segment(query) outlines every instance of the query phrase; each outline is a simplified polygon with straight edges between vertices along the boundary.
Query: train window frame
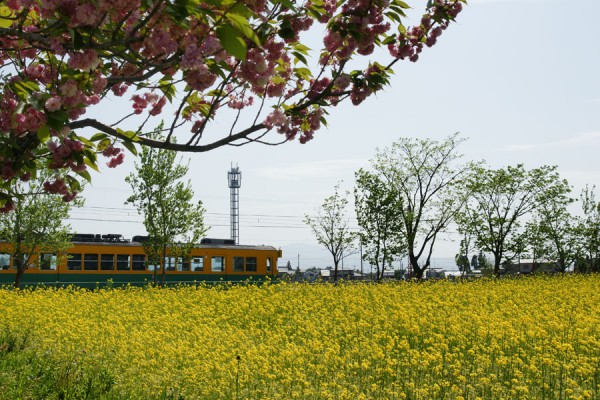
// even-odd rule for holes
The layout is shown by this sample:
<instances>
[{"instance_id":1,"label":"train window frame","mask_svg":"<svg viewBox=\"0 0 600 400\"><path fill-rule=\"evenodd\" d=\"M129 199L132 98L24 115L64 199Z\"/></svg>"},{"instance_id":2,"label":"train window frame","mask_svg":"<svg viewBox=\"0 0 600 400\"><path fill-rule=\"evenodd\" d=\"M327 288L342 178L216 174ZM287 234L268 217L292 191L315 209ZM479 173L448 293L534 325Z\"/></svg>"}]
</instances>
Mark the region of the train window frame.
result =
<instances>
[{"instance_id":1,"label":"train window frame","mask_svg":"<svg viewBox=\"0 0 600 400\"><path fill-rule=\"evenodd\" d=\"M144 254L132 254L131 257L131 270L134 271L145 271L146 269L146 255Z\"/></svg>"},{"instance_id":2,"label":"train window frame","mask_svg":"<svg viewBox=\"0 0 600 400\"><path fill-rule=\"evenodd\" d=\"M81 271L82 269L83 254L81 253L68 253L67 258L67 270L70 271Z\"/></svg>"},{"instance_id":3,"label":"train window frame","mask_svg":"<svg viewBox=\"0 0 600 400\"><path fill-rule=\"evenodd\" d=\"M266 260L266 272L272 272L272 262L271 257L267 257Z\"/></svg>"},{"instance_id":4,"label":"train window frame","mask_svg":"<svg viewBox=\"0 0 600 400\"><path fill-rule=\"evenodd\" d=\"M200 256L196 257L192 257L191 260L191 270L194 272L204 272L204 258L203 256Z\"/></svg>"},{"instance_id":5,"label":"train window frame","mask_svg":"<svg viewBox=\"0 0 600 400\"><path fill-rule=\"evenodd\" d=\"M96 252L96 254L92 253L85 253L83 256L83 270L88 271L98 271L99 265L99 256Z\"/></svg>"},{"instance_id":6,"label":"train window frame","mask_svg":"<svg viewBox=\"0 0 600 400\"><path fill-rule=\"evenodd\" d=\"M115 269L115 254L100 254L100 270L103 271L114 271ZM109 264L110 262L110 268L108 268ZM110 260L108 259L110 256Z\"/></svg>"},{"instance_id":7,"label":"train window frame","mask_svg":"<svg viewBox=\"0 0 600 400\"><path fill-rule=\"evenodd\" d=\"M56 253L40 253L38 260L38 265L40 270L49 271L56 271L58 262L58 257Z\"/></svg>"},{"instance_id":8,"label":"train window frame","mask_svg":"<svg viewBox=\"0 0 600 400\"><path fill-rule=\"evenodd\" d=\"M213 255L215 256L211 256L211 272L225 272L226 270L226 258L225 256ZM215 260L219 260L220 258L221 264L221 269L215 269Z\"/></svg>"},{"instance_id":9,"label":"train window frame","mask_svg":"<svg viewBox=\"0 0 600 400\"><path fill-rule=\"evenodd\" d=\"M257 257L253 256L250 256L245 258L245 271L248 272L257 272L258 270L258 262ZM253 259L253 262L249 261Z\"/></svg>"},{"instance_id":10,"label":"train window frame","mask_svg":"<svg viewBox=\"0 0 600 400\"><path fill-rule=\"evenodd\" d=\"M10 270L11 266L12 257L10 253L0 253L0 270ZM7 265L5 262L7 262L4 260L8 260L8 261Z\"/></svg>"},{"instance_id":11,"label":"train window frame","mask_svg":"<svg viewBox=\"0 0 600 400\"><path fill-rule=\"evenodd\" d=\"M233 259L233 271L236 272L244 272L245 270L245 260L243 256L234 256Z\"/></svg>"},{"instance_id":12,"label":"train window frame","mask_svg":"<svg viewBox=\"0 0 600 400\"><path fill-rule=\"evenodd\" d=\"M116 257L116 270L119 271L131 271L131 255L129 254L117 254ZM121 265L124 265L124 260L120 260L120 258L127 257L127 269L121 267Z\"/></svg>"}]
</instances>

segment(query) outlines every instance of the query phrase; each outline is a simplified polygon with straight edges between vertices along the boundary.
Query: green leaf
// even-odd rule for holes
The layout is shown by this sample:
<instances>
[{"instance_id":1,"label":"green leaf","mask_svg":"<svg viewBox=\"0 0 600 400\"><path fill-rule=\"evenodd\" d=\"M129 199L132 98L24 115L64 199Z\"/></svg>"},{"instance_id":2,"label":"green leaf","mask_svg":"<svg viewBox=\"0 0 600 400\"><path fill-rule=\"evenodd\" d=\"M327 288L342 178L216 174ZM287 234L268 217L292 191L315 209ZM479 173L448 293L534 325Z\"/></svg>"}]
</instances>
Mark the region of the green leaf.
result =
<instances>
[{"instance_id":1,"label":"green leaf","mask_svg":"<svg viewBox=\"0 0 600 400\"><path fill-rule=\"evenodd\" d=\"M295 56L294 62L296 65L299 61L306 65L308 65L306 57L302 54L298 52L295 51L291 53Z\"/></svg>"},{"instance_id":2,"label":"green leaf","mask_svg":"<svg viewBox=\"0 0 600 400\"><path fill-rule=\"evenodd\" d=\"M282 20L278 34L282 39L292 39L295 37L295 33L293 29L289 20L290 19L286 19Z\"/></svg>"},{"instance_id":3,"label":"green leaf","mask_svg":"<svg viewBox=\"0 0 600 400\"><path fill-rule=\"evenodd\" d=\"M0 7L0 28L9 28L13 23L14 22L12 18L14 17L12 12L10 8L7 6L3 5L1 6Z\"/></svg>"},{"instance_id":4,"label":"green leaf","mask_svg":"<svg viewBox=\"0 0 600 400\"><path fill-rule=\"evenodd\" d=\"M296 11L294 3L290 0L274 0L274 3L280 4L285 7L292 11Z\"/></svg>"},{"instance_id":5,"label":"green leaf","mask_svg":"<svg viewBox=\"0 0 600 400\"><path fill-rule=\"evenodd\" d=\"M48 125L52 128L56 130L58 130L62 128L66 123L68 119L68 116L66 111L62 110L57 110L59 111L51 112L47 113L48 119Z\"/></svg>"},{"instance_id":6,"label":"green leaf","mask_svg":"<svg viewBox=\"0 0 600 400\"><path fill-rule=\"evenodd\" d=\"M80 191L81 189L81 185L79 181L77 179L70 175L66 175L65 178L69 186L72 190Z\"/></svg>"},{"instance_id":7,"label":"green leaf","mask_svg":"<svg viewBox=\"0 0 600 400\"><path fill-rule=\"evenodd\" d=\"M118 133L125 138L131 141L139 141L139 139L136 132L134 131L125 131L119 128L116 129L117 133Z\"/></svg>"},{"instance_id":8,"label":"green leaf","mask_svg":"<svg viewBox=\"0 0 600 400\"><path fill-rule=\"evenodd\" d=\"M400 6L400 7L405 9L409 9L411 8L408 4L403 1L399 0L394 0L393 4Z\"/></svg>"},{"instance_id":9,"label":"green leaf","mask_svg":"<svg viewBox=\"0 0 600 400\"><path fill-rule=\"evenodd\" d=\"M94 134L89 140L93 142L103 140L108 138L109 136L106 134L102 132L97 132L99 133Z\"/></svg>"},{"instance_id":10,"label":"green leaf","mask_svg":"<svg viewBox=\"0 0 600 400\"><path fill-rule=\"evenodd\" d=\"M261 46L260 40L250 25L248 19L245 18L239 15L228 13L225 17L231 22L232 26L240 32L247 38L253 41L257 46Z\"/></svg>"},{"instance_id":11,"label":"green leaf","mask_svg":"<svg viewBox=\"0 0 600 400\"><path fill-rule=\"evenodd\" d=\"M303 79L308 81L309 80L312 78L312 74L309 68L294 68L294 72L296 75L297 76Z\"/></svg>"},{"instance_id":12,"label":"green leaf","mask_svg":"<svg viewBox=\"0 0 600 400\"><path fill-rule=\"evenodd\" d=\"M128 149L132 154L136 156L138 155L137 150L134 143L129 141L123 141L122 143L124 147Z\"/></svg>"},{"instance_id":13,"label":"green leaf","mask_svg":"<svg viewBox=\"0 0 600 400\"><path fill-rule=\"evenodd\" d=\"M97 166L95 162L87 158L85 158L84 161L85 164L92 169L97 172L99 172L98 166Z\"/></svg>"},{"instance_id":14,"label":"green leaf","mask_svg":"<svg viewBox=\"0 0 600 400\"><path fill-rule=\"evenodd\" d=\"M40 143L44 143L49 139L50 135L50 128L47 126L49 125L43 125L37 132L37 136L40 142Z\"/></svg>"},{"instance_id":15,"label":"green leaf","mask_svg":"<svg viewBox=\"0 0 600 400\"><path fill-rule=\"evenodd\" d=\"M76 172L79 176L83 177L86 181L91 182L91 176L87 170L82 170L84 171L80 171Z\"/></svg>"},{"instance_id":16,"label":"green leaf","mask_svg":"<svg viewBox=\"0 0 600 400\"><path fill-rule=\"evenodd\" d=\"M225 51L239 60L245 60L247 52L247 46L245 41L238 30L229 25L222 25L217 28L217 35Z\"/></svg>"}]
</instances>

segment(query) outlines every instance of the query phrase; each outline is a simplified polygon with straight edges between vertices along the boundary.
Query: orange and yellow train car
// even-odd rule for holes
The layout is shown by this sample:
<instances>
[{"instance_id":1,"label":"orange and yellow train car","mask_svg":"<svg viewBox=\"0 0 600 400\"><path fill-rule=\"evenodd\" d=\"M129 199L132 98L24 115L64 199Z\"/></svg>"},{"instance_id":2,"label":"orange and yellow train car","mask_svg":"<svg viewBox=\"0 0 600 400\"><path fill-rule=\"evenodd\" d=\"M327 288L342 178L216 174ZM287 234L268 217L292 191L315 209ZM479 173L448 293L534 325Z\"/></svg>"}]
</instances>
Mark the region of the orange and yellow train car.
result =
<instances>
[{"instance_id":1,"label":"orange and yellow train car","mask_svg":"<svg viewBox=\"0 0 600 400\"><path fill-rule=\"evenodd\" d=\"M203 239L201 243L193 248L187 256L168 256L157 265L150 262L143 246L144 237L136 236L131 240L126 240L120 235L73 235L72 245L61 258L56 254L42 253L32 259L21 281L22 285L76 285L86 287L100 287L109 285L144 285L153 282L155 273L160 283L164 267L166 284L230 281L237 282L250 280L261 281L268 277L277 277L277 261L282 251L270 246L235 245L226 239ZM0 244L0 284L9 284L14 282L16 269L10 244Z\"/></svg>"}]
</instances>

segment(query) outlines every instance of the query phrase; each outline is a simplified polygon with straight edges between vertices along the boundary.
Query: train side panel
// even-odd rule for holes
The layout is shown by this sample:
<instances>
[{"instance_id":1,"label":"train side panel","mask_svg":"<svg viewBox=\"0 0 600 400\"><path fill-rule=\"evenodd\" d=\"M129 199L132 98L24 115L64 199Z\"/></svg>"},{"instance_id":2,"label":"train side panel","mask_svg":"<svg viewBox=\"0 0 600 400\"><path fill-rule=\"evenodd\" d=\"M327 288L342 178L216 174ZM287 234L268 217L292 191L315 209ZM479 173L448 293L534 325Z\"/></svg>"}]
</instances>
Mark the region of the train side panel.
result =
<instances>
[{"instance_id":1,"label":"train side panel","mask_svg":"<svg viewBox=\"0 0 600 400\"><path fill-rule=\"evenodd\" d=\"M63 262L56 262L56 254L52 265L51 255L43 255L43 260L35 259L29 266L22 279L23 284L47 284L66 285L71 284L86 287L121 286L129 284L138 286L153 283L155 274L158 283L162 282L162 268L165 268L165 283L170 284L204 282L233 281L261 281L268 277L275 277L277 273L276 264L281 252L272 247L264 246L210 245L200 245L192 250L188 257L167 256L163 263L156 265L150 264L141 243L120 242L118 243L73 243L73 247L61 258ZM0 283L13 283L16 272L10 254L12 250L11 245L0 245Z\"/></svg>"}]
</instances>

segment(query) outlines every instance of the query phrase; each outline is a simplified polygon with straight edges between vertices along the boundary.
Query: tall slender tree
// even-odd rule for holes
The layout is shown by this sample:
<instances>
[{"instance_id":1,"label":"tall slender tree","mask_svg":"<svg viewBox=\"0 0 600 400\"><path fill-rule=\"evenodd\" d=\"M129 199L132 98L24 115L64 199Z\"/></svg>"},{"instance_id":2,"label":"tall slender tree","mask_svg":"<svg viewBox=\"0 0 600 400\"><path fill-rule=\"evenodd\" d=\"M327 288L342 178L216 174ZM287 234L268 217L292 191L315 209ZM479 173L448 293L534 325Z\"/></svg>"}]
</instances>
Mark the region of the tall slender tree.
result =
<instances>
[{"instance_id":1,"label":"tall slender tree","mask_svg":"<svg viewBox=\"0 0 600 400\"><path fill-rule=\"evenodd\" d=\"M193 201L194 194L189 181L183 181L188 171L188 166L176 161L177 152L170 150L159 149L148 147L143 147L135 172L126 177L126 181L130 184L133 194L128 198L126 203L133 204L144 217L144 224L148 234L148 239L144 244L151 265L154 265L154 283L157 284L156 272L162 262L161 277L161 286L165 283L166 264L167 256L174 257L186 257L190 250L206 232L207 228L204 224L204 209L201 201ZM162 124L153 132L152 137L161 140Z\"/></svg>"},{"instance_id":2,"label":"tall slender tree","mask_svg":"<svg viewBox=\"0 0 600 400\"><path fill-rule=\"evenodd\" d=\"M324 246L332 256L334 265L334 282L337 282L339 266L343 259L355 252L355 243L357 235L351 228L349 223L349 219L346 214L348 202L349 191L341 192L339 183L335 187L334 194L326 198L323 203L316 216L305 215L304 222L310 227L314 234L318 243Z\"/></svg>"},{"instance_id":3,"label":"tall slender tree","mask_svg":"<svg viewBox=\"0 0 600 400\"><path fill-rule=\"evenodd\" d=\"M376 280L382 280L386 269L390 269L393 261L404 255L406 251L406 241L403 231L401 222L402 198L375 174L360 168L356 173L355 207L358 224L361 229L359 236L361 244L364 248L363 259L376 266Z\"/></svg>"},{"instance_id":4,"label":"tall slender tree","mask_svg":"<svg viewBox=\"0 0 600 400\"><path fill-rule=\"evenodd\" d=\"M456 148L464 141L457 133L442 141L426 139L401 139L388 148L378 152L372 163L375 172L401 199L403 206L400 210L400 217L403 227L403 234L406 239L409 264L414 278L422 279L425 271L430 265L434 246L439 235L445 232L456 214L463 206L467 198L467 192L463 180L472 168L471 164L458 164L462 156Z\"/></svg>"}]
</instances>

